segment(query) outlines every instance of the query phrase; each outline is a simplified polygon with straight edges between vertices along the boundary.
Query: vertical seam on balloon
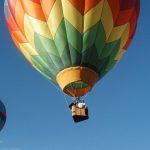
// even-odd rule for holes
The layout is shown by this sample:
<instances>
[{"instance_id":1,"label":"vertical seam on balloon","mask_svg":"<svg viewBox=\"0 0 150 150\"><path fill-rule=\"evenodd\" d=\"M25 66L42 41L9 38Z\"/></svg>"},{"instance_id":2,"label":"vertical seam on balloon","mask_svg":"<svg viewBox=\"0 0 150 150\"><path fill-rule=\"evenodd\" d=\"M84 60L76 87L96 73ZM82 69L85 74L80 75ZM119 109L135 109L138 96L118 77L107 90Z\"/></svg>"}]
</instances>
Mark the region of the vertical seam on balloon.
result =
<instances>
[{"instance_id":1,"label":"vertical seam on balloon","mask_svg":"<svg viewBox=\"0 0 150 150\"><path fill-rule=\"evenodd\" d=\"M101 13L100 19L99 22L101 21L102 13L104 8L104 4L106 0L104 0L103 3L103 7ZM94 40L95 42L98 34L98 31L100 27L100 25L98 25L97 29L97 33L96 31L97 35L96 33L95 40Z\"/></svg>"},{"instance_id":2,"label":"vertical seam on balloon","mask_svg":"<svg viewBox=\"0 0 150 150\"><path fill-rule=\"evenodd\" d=\"M63 16L64 28L66 36L67 40L68 39L66 28L65 18L64 17L64 12L62 2L62 0L61 0L61 4ZM67 41L66 42L66 46L64 47L67 47L67 51L69 52L69 59L71 63L72 66L73 63L72 62L70 50L69 46L69 42ZM63 50L63 52L64 52L64 51ZM61 59L62 59L62 58L61 57ZM65 69L65 66L64 67Z\"/></svg>"},{"instance_id":3,"label":"vertical seam on balloon","mask_svg":"<svg viewBox=\"0 0 150 150\"><path fill-rule=\"evenodd\" d=\"M43 61L44 64L45 64L45 66L47 66L47 68L49 70L49 66L47 65L46 62L43 60L43 58L41 58L41 56L39 55L40 59ZM29 43L33 49L35 49L36 52L37 52L36 49L32 46L32 44L29 42L29 40L26 38L25 33L23 34L24 35L28 42L29 42ZM22 3L22 0L20 4L21 4L22 8L24 10L25 13L24 7ZM17 24L18 27L18 25L15 18L15 22ZM29 21L31 20L28 19ZM31 58L32 56L30 55ZM54 64L54 61L53 64ZM24 20L23 20L24 21ZM52 60L52 59L51 59ZM31 60L32 61L32 60ZM33 62L32 62L33 63ZM35 66L36 67L36 66ZM51 71L50 71L51 72ZM51 78L51 77L50 78Z\"/></svg>"},{"instance_id":4,"label":"vertical seam on balloon","mask_svg":"<svg viewBox=\"0 0 150 150\"><path fill-rule=\"evenodd\" d=\"M104 0L103 3L103 7L101 13L100 19L99 22L100 22L102 14L104 8L104 4L106 0ZM98 32L96 32L97 34L95 36L95 40L94 41L96 40L98 34ZM98 24L97 30L95 31L98 31L100 26ZM83 63L83 60L80 61ZM96 42L92 43L94 44ZM92 54L93 54L93 53L92 52Z\"/></svg>"},{"instance_id":5,"label":"vertical seam on balloon","mask_svg":"<svg viewBox=\"0 0 150 150\"><path fill-rule=\"evenodd\" d=\"M10 9L10 5L8 2L9 11L10 10L11 16L18 28L20 32L24 35L22 31L20 27L16 21L15 11L14 14L14 16L12 13ZM15 6L14 7L16 7L16 3ZM15 9L16 8L14 8L14 9ZM24 37L25 37L26 36L24 36Z\"/></svg>"},{"instance_id":6,"label":"vertical seam on balloon","mask_svg":"<svg viewBox=\"0 0 150 150\"><path fill-rule=\"evenodd\" d=\"M106 39L105 45L103 46L103 49L101 50L101 54L105 48L106 44L109 44L107 42L109 38L111 36L112 30L113 30L114 26L113 27L107 39ZM116 18L116 21L117 21L117 19L119 17L119 13L118 13L118 17ZM102 11L102 14L103 14L103 11ZM114 22L114 24L116 23ZM114 51L112 50L112 52ZM103 1L106 1L106 0ZM104 8L104 7L103 8ZM119 12L120 12L120 11ZM106 32L106 31L105 31ZM110 54L111 55L111 54ZM103 67L102 67L103 68ZM101 69L102 70L102 69ZM100 73L100 72L99 73Z\"/></svg>"},{"instance_id":7,"label":"vertical seam on balloon","mask_svg":"<svg viewBox=\"0 0 150 150\"><path fill-rule=\"evenodd\" d=\"M82 36L81 41L82 39L81 45L81 49L80 56L81 54L80 63L80 67L82 64L82 59L83 55L82 57L83 44L84 32L84 17L85 13L83 13L82 16ZM85 4L86 6L85 0L83 2L84 9L83 7L84 10L82 11L85 12Z\"/></svg>"},{"instance_id":8,"label":"vertical seam on balloon","mask_svg":"<svg viewBox=\"0 0 150 150\"><path fill-rule=\"evenodd\" d=\"M63 62L58 51L55 41L55 37L53 37L53 41L55 45L57 52L61 61L63 65L64 68L65 65L63 63ZM58 71L59 71L59 67L57 67L52 58L49 54L48 54L52 61L55 66L56 66L57 70ZM44 46L46 51L47 49L45 46L45 43L44 45L42 41L43 48ZM52 34L50 29L48 25L47 25L50 33ZM44 13L43 14L45 18L46 21L46 17ZM41 7L41 8L43 12L43 7ZM40 7L41 5L41 0L40 2ZM46 22L46 24L47 24L47 23ZM47 52L48 52L49 51L47 51ZM39 56L40 56L40 55L39 54ZM43 59L43 61L44 61L44 60Z\"/></svg>"},{"instance_id":9,"label":"vertical seam on balloon","mask_svg":"<svg viewBox=\"0 0 150 150\"><path fill-rule=\"evenodd\" d=\"M59 67L57 67L52 58L51 55L48 54L48 55L51 59L54 65L56 66L57 70L58 71L59 71ZM47 47L46 49L44 42L43 44L43 41L41 41L41 43L43 46L44 48L45 46L45 49L47 52L48 53ZM54 38L53 41L54 43L59 56L60 58L60 56L55 43L55 42ZM47 24L46 22L47 27L48 27L50 34L51 32L48 25ZM43 15L45 18L46 21L46 17L44 13L43 14ZM41 6L41 8L43 12L43 8ZM40 2L40 7L41 5L41 0ZM64 65L62 61L61 59L62 64ZM41 57L43 56L38 55ZM37 18L37 20L38 20L38 19ZM37 34L38 34L38 33L37 32ZM42 36L42 35L41 34L41 36ZM43 61L44 61L44 60L43 59Z\"/></svg>"},{"instance_id":10,"label":"vertical seam on balloon","mask_svg":"<svg viewBox=\"0 0 150 150\"><path fill-rule=\"evenodd\" d=\"M130 26L130 20L131 22L133 15L134 17L135 9L132 13L132 16L131 14L130 18L128 22ZM122 38L122 36L127 28L127 26L121 36ZM127 42L121 47L122 49L126 44ZM138 23L136 23L135 28L137 24ZM130 32L130 31L129 30L129 32ZM128 40L127 39L127 41L128 41Z\"/></svg>"},{"instance_id":11,"label":"vertical seam on balloon","mask_svg":"<svg viewBox=\"0 0 150 150\"><path fill-rule=\"evenodd\" d=\"M65 20L63 7L62 0L61 1L62 10L63 14L64 23L65 29L64 27L66 35L68 41L69 38L67 34L66 27L66 21ZM67 41L66 43L68 48L70 61L71 61L71 66L73 66L73 64L70 50L69 46L69 42Z\"/></svg>"},{"instance_id":12,"label":"vertical seam on balloon","mask_svg":"<svg viewBox=\"0 0 150 150\"><path fill-rule=\"evenodd\" d=\"M51 56L51 54L50 56L46 46L45 47L45 42L44 44L42 39L40 42L43 47L46 51L48 55L52 61L54 66L56 67L53 67L57 69L57 73L60 69L59 68L54 61ZM39 55L41 59L43 59L44 62L46 63L44 59L42 58L44 56L40 55L42 56ZM48 65L47 64L48 68L48 70L50 66ZM57 49L57 48L56 47L56 49ZM50 70L50 72L51 72L51 71Z\"/></svg>"},{"instance_id":13,"label":"vertical seam on balloon","mask_svg":"<svg viewBox=\"0 0 150 150\"><path fill-rule=\"evenodd\" d=\"M55 74L50 71L49 67L45 61L43 59L43 57L42 59L39 55L35 57L39 57L39 58L45 66L43 67L42 65L42 68L46 67L47 70L55 77ZM34 65L37 69L37 71L38 71L42 74L43 74L46 79L48 75L49 78L50 78L50 79L55 81L55 78L51 77L52 76L49 76L50 75L42 71L34 64ZM41 65L41 64L40 63L40 65Z\"/></svg>"},{"instance_id":14,"label":"vertical seam on balloon","mask_svg":"<svg viewBox=\"0 0 150 150\"><path fill-rule=\"evenodd\" d=\"M65 65L62 59L62 57L60 55L58 50L57 45L55 41L55 36L56 36L58 29L62 22L64 22L64 25L65 25L64 17L62 19L53 38L57 51L59 55L59 57L63 65L63 68L62 69L64 69L65 68ZM67 47L68 47L69 57L70 57L69 45L68 45L68 42L66 41L66 45L68 45ZM48 27L51 33L50 27L48 26ZM62 6L62 1L60 1L61 2L61 6ZM62 12L63 12L63 7L62 7ZM53 5L53 8L55 4ZM65 29L65 32L66 32L66 29ZM55 3L56 3L56 0ZM71 61L71 58L70 61ZM43 9L43 8L42 8ZM67 35L67 34L66 34ZM66 36L67 37L67 36ZM63 50L64 51L64 50Z\"/></svg>"},{"instance_id":15,"label":"vertical seam on balloon","mask_svg":"<svg viewBox=\"0 0 150 150\"><path fill-rule=\"evenodd\" d=\"M127 39L126 43L124 45L122 45L122 47L121 46L116 56L118 55L119 52L120 52L120 50L122 50L123 48L126 44L128 42L129 38ZM135 10L133 12L128 22L130 27L130 22L135 12ZM128 27L128 26L125 28L124 32L122 33L121 38L121 40L124 33L126 32L126 30ZM137 25L137 22L135 26ZM131 40L134 38L131 38ZM129 29L130 30L130 29ZM136 29L135 29L136 30ZM130 31L129 32L130 32ZM119 60L118 60L119 61Z\"/></svg>"},{"instance_id":16,"label":"vertical seam on balloon","mask_svg":"<svg viewBox=\"0 0 150 150\"><path fill-rule=\"evenodd\" d=\"M14 17L11 13L11 15L11 19L15 21L14 22L16 25L18 29L18 30L15 31L21 31L20 32L24 37L27 41L28 41L25 36L22 32L22 31L17 23L15 17L14 19L15 15ZM30 59L29 61L23 52L21 52L24 56L29 62L31 61L32 62L30 57ZM30 55L26 50L26 54L27 52L31 58L31 56ZM11 6L8 5L9 10L10 8L9 7ZM16 40L19 44L21 42L19 42ZM10 14L11 12L10 10ZM16 6L16 5L15 4L15 6ZM20 29L21 30L19 30L19 29ZM17 45L16 44L16 46L17 46ZM33 65L34 64L32 64L32 65Z\"/></svg>"},{"instance_id":17,"label":"vertical seam on balloon","mask_svg":"<svg viewBox=\"0 0 150 150\"><path fill-rule=\"evenodd\" d=\"M130 22L134 14L135 11L136 17L136 21L137 21L139 16L140 10L140 1L139 0L134 3L136 3L135 6L138 5L139 9L137 10L136 6L135 9L131 18L129 22ZM134 30L132 34L133 34L132 36L130 33L128 41L130 38L131 42L133 39L134 34L135 36L135 31L137 26L137 22L136 22ZM123 47L127 45L126 44L129 42L127 41L125 45ZM127 46L127 47L130 45L130 44Z\"/></svg>"},{"instance_id":18,"label":"vertical seam on balloon","mask_svg":"<svg viewBox=\"0 0 150 150\"><path fill-rule=\"evenodd\" d=\"M69 58L71 65L74 64L72 62L70 50L69 46L69 42L67 41L66 42L66 46L65 47L68 52L69 55L67 55ZM62 4L62 0L61 1L61 3L63 15L63 19L64 27L66 38L68 41L68 38L66 28L66 22L65 21L63 8ZM64 52L64 51L63 50L63 52ZM62 58L61 57L61 59L62 59Z\"/></svg>"},{"instance_id":19,"label":"vertical seam on balloon","mask_svg":"<svg viewBox=\"0 0 150 150\"><path fill-rule=\"evenodd\" d=\"M108 44L107 42L108 42L109 39L112 33L114 26L113 26L113 28L112 28L110 33L107 39L106 39L105 45L103 46L103 49L102 49L101 53L104 49L107 43ZM118 13L118 17L117 16L115 21L117 21L117 19L119 17L119 13ZM115 22L114 23L115 24ZM120 11L119 11L120 12ZM102 24L103 25L103 24ZM126 28L125 28L126 29ZM105 32L106 32L106 31ZM117 39L116 40L117 40Z\"/></svg>"},{"instance_id":20,"label":"vertical seam on balloon","mask_svg":"<svg viewBox=\"0 0 150 150\"><path fill-rule=\"evenodd\" d=\"M122 36L128 27L127 25L126 27L122 33L120 37L120 43L121 45ZM130 26L130 20L132 17L134 13L134 11L133 11L131 16L130 17L130 18L127 23L129 23ZM116 61L115 59L119 52L122 48L120 47L117 54L116 55L113 60ZM109 35L108 40L111 35L112 33L112 32L111 30L110 36ZM119 13L118 15L117 19L118 17L119 17ZM113 54L113 49L112 52ZM116 22L117 20L116 18ZM115 25L115 22L114 23ZM114 28L114 27L113 26L113 28ZM107 42L106 43L107 45ZM105 47L104 46L104 48L105 48ZM110 55L111 55L111 54L110 53Z\"/></svg>"}]
</instances>

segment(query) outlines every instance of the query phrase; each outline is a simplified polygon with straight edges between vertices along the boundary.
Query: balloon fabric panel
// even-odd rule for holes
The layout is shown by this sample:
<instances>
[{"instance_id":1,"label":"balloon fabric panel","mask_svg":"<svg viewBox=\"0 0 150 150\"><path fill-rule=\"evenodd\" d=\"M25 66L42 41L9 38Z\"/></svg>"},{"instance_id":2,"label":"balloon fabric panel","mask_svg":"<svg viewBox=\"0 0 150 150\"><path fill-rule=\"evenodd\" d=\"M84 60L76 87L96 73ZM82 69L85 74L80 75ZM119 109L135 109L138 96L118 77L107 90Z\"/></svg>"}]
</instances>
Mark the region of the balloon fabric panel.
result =
<instances>
[{"instance_id":1,"label":"balloon fabric panel","mask_svg":"<svg viewBox=\"0 0 150 150\"><path fill-rule=\"evenodd\" d=\"M5 14L11 36L17 47L18 47L30 64L48 79L56 83L56 75L63 69L74 66L81 66L88 67L97 72L99 78L101 78L114 67L115 64L119 61L131 42L135 32L139 11L140 0L80 0L80 4L77 0L5 0ZM82 87L86 87L86 83L83 83ZM74 88L73 84L70 88ZM78 83L75 87L78 88Z\"/></svg>"}]
</instances>

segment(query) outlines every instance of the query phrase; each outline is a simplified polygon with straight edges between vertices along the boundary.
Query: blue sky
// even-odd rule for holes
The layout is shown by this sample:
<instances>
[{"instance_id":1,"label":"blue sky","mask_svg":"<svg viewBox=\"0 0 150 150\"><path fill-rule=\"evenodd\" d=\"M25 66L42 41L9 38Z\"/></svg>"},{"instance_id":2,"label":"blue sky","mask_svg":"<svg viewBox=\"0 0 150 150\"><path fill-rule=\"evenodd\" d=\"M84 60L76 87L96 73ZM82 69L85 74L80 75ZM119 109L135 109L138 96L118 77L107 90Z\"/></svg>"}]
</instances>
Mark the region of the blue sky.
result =
<instances>
[{"instance_id":1,"label":"blue sky","mask_svg":"<svg viewBox=\"0 0 150 150\"><path fill-rule=\"evenodd\" d=\"M86 101L89 107L90 115L90 120L78 124L74 124L64 99L63 94L54 87L43 77L31 67L14 45L8 33L3 14L3 1L1 0L0 3L0 97L6 105L8 118L5 127L0 134L0 150L77 150L143 150L150 150L150 66L150 52L149 48L150 38L150 14L150 2L145 0L141 0L141 12L136 35L130 47L119 64L97 84L91 93L86 97Z\"/></svg>"}]
</instances>

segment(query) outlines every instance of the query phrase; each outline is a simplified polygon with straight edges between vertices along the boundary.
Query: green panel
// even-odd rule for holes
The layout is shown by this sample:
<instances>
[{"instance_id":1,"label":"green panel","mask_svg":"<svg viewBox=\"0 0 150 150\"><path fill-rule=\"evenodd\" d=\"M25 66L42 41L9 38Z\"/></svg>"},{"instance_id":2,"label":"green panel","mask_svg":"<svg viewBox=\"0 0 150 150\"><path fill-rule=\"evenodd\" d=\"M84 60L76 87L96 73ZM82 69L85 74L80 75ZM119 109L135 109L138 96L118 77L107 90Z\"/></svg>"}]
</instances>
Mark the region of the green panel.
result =
<instances>
[{"instance_id":1,"label":"green panel","mask_svg":"<svg viewBox=\"0 0 150 150\"><path fill-rule=\"evenodd\" d=\"M94 44L96 37L99 26L100 23L98 23L96 24L85 33L84 32L83 39L83 45L82 52L88 49Z\"/></svg>"},{"instance_id":2,"label":"green panel","mask_svg":"<svg viewBox=\"0 0 150 150\"><path fill-rule=\"evenodd\" d=\"M85 88L89 86L88 84L84 82L79 82L81 83L77 82L75 82L70 84L67 86L67 90L68 89L72 90Z\"/></svg>"},{"instance_id":3,"label":"green panel","mask_svg":"<svg viewBox=\"0 0 150 150\"><path fill-rule=\"evenodd\" d=\"M95 41L95 45L97 50L98 56L100 56L106 43L106 36L104 28L101 22L99 22L99 26L97 31L97 35Z\"/></svg>"},{"instance_id":4,"label":"green panel","mask_svg":"<svg viewBox=\"0 0 150 150\"><path fill-rule=\"evenodd\" d=\"M59 72L57 71L63 70L61 69L65 67L64 66L60 57L55 55L52 55L51 51L52 50L48 48L50 47L45 47L45 38L47 41L47 38L43 37L38 34L35 34L35 46L36 50L40 56L43 61L50 67L54 70L51 71L55 72ZM58 50L56 49L55 49L56 51Z\"/></svg>"},{"instance_id":5,"label":"green panel","mask_svg":"<svg viewBox=\"0 0 150 150\"><path fill-rule=\"evenodd\" d=\"M105 70L104 68L101 72L101 78L105 76L116 64L116 61L115 60L110 63L109 64Z\"/></svg>"},{"instance_id":6,"label":"green panel","mask_svg":"<svg viewBox=\"0 0 150 150\"><path fill-rule=\"evenodd\" d=\"M44 51L57 56L59 57L59 54L55 44L54 41L42 36L37 33L34 34L34 39L36 50L39 49L43 49L43 53Z\"/></svg>"},{"instance_id":7,"label":"green panel","mask_svg":"<svg viewBox=\"0 0 150 150\"><path fill-rule=\"evenodd\" d=\"M110 47L111 51L111 54L109 51L109 56L107 52L107 55L104 55L108 57L103 57L101 58L106 58L106 62L104 66L100 69L99 70L100 75L103 76L113 68L116 63L115 58L117 54L118 53L120 48L120 44L121 40L119 40L115 42L114 41L115 45L114 43L112 47L112 43L110 43L110 46L108 46L109 44L106 45L107 48ZM110 49L105 49L108 51ZM103 52L105 50L104 48Z\"/></svg>"},{"instance_id":8,"label":"green panel","mask_svg":"<svg viewBox=\"0 0 150 150\"><path fill-rule=\"evenodd\" d=\"M65 67L67 67L71 66L71 59L69 47L68 42L66 31L65 24L64 20L62 20L61 24L60 24L58 29L56 33L54 41L56 46L61 59Z\"/></svg>"},{"instance_id":9,"label":"green panel","mask_svg":"<svg viewBox=\"0 0 150 150\"><path fill-rule=\"evenodd\" d=\"M107 65L105 71L109 72L115 65L117 61L113 60L110 62L109 62L108 67Z\"/></svg>"},{"instance_id":10,"label":"green panel","mask_svg":"<svg viewBox=\"0 0 150 150\"><path fill-rule=\"evenodd\" d=\"M42 71L45 76L49 79L51 78L54 82L55 81L55 77L59 71L60 71L66 68L74 66L83 66L88 67L94 70L99 74L100 78L106 74L109 70L111 70L116 63L115 58L119 50L120 46L120 38L119 40L108 43L106 43L106 38L104 29L102 23L100 22L96 24L82 36L67 20L63 20L60 25L56 33L54 41L46 38L38 34L35 34L35 42L36 50L40 56L40 59L37 55L32 57L33 62L38 69ZM80 86L84 87L88 86L83 83L84 84L79 84L75 83L77 84L72 84L67 88L74 89L80 88Z\"/></svg>"},{"instance_id":11,"label":"green panel","mask_svg":"<svg viewBox=\"0 0 150 150\"><path fill-rule=\"evenodd\" d=\"M55 83L55 76L56 74L55 73L50 71L49 66L48 66L43 62L39 56L33 56L31 57L33 64L34 62L34 64L43 74L48 80L53 80Z\"/></svg>"},{"instance_id":12,"label":"green panel","mask_svg":"<svg viewBox=\"0 0 150 150\"><path fill-rule=\"evenodd\" d=\"M57 48L57 50L59 54L59 56L61 56L63 52L65 47L66 47L67 42L68 44L67 40L68 42L66 32L64 21L63 19L61 23L59 26L55 35L54 41Z\"/></svg>"},{"instance_id":13,"label":"green panel","mask_svg":"<svg viewBox=\"0 0 150 150\"><path fill-rule=\"evenodd\" d=\"M112 51L110 55L109 56L110 61L116 60L115 59L120 49L121 40L117 40L119 41L116 41L116 45L114 46Z\"/></svg>"},{"instance_id":14,"label":"green panel","mask_svg":"<svg viewBox=\"0 0 150 150\"><path fill-rule=\"evenodd\" d=\"M73 48L73 47L70 43L69 45L70 53L72 64L72 66L77 66L81 64L81 53L78 53L80 52Z\"/></svg>"},{"instance_id":15,"label":"green panel","mask_svg":"<svg viewBox=\"0 0 150 150\"><path fill-rule=\"evenodd\" d=\"M52 62L56 62L53 64L53 67L50 65L51 61L47 61L48 64L49 66L52 67L52 68L55 67L56 69L55 69L57 73L65 68L64 64L62 62L61 58L53 55L50 55L48 54L49 59L51 59L52 60ZM50 63L49 63L50 62Z\"/></svg>"},{"instance_id":16,"label":"green panel","mask_svg":"<svg viewBox=\"0 0 150 150\"><path fill-rule=\"evenodd\" d=\"M101 79L102 77L102 70L105 70L102 68L105 68L109 62L109 58L108 57L106 58L100 59L98 69L98 73L100 77Z\"/></svg>"},{"instance_id":17,"label":"green panel","mask_svg":"<svg viewBox=\"0 0 150 150\"><path fill-rule=\"evenodd\" d=\"M70 51L68 43L67 43L65 48L61 56L61 60L62 60L65 68L72 66L72 63Z\"/></svg>"},{"instance_id":18,"label":"green panel","mask_svg":"<svg viewBox=\"0 0 150 150\"><path fill-rule=\"evenodd\" d=\"M34 56L33 54L32 59L32 60L35 66L36 65L37 66L39 62L40 69L43 65L43 68L47 68L49 70L50 69L52 74L55 75L56 73L57 72L58 72L56 67L49 57L44 59L44 61L41 56L35 56L37 55Z\"/></svg>"},{"instance_id":19,"label":"green panel","mask_svg":"<svg viewBox=\"0 0 150 150\"><path fill-rule=\"evenodd\" d=\"M91 47L82 53L82 66L89 67L94 70L97 71L97 68L99 64L99 61L97 51L95 45L92 45Z\"/></svg>"},{"instance_id":20,"label":"green panel","mask_svg":"<svg viewBox=\"0 0 150 150\"><path fill-rule=\"evenodd\" d=\"M106 43L106 44L102 51L100 56L98 57L102 58L105 58L111 55L111 54L115 49L119 50L120 42L120 40L118 40L110 43Z\"/></svg>"},{"instance_id":21,"label":"green panel","mask_svg":"<svg viewBox=\"0 0 150 150\"><path fill-rule=\"evenodd\" d=\"M67 34L68 43L72 45L72 47L80 52L82 51L82 36L78 31L77 29L76 29L65 19L66 32Z\"/></svg>"}]
</instances>

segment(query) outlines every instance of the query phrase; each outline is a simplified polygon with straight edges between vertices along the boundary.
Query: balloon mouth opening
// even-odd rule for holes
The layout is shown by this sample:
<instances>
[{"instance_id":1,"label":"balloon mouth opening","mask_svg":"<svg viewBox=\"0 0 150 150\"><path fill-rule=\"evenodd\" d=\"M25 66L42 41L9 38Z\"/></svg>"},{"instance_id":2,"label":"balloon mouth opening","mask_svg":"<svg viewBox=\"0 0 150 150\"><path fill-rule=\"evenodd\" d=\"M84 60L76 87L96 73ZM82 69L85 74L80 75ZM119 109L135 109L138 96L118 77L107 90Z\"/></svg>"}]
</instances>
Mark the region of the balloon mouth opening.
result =
<instances>
[{"instance_id":1,"label":"balloon mouth opening","mask_svg":"<svg viewBox=\"0 0 150 150\"><path fill-rule=\"evenodd\" d=\"M78 67L73 67L67 68L59 72L56 77L57 82L60 87L64 93L65 93L70 96L75 97L82 96L86 94L91 91L92 88L96 82L99 78L97 73L91 69L87 67L76 66Z\"/></svg>"},{"instance_id":2,"label":"balloon mouth opening","mask_svg":"<svg viewBox=\"0 0 150 150\"><path fill-rule=\"evenodd\" d=\"M91 90L92 87L87 83L82 81L75 81L77 82L73 82L69 84L65 87L63 91L68 95L75 97L79 96L83 96L84 95Z\"/></svg>"}]
</instances>

